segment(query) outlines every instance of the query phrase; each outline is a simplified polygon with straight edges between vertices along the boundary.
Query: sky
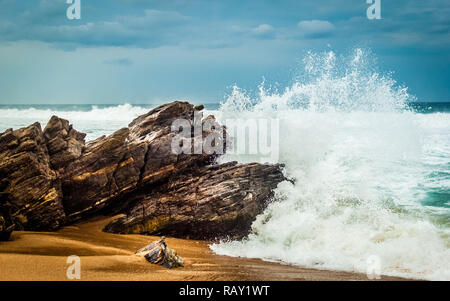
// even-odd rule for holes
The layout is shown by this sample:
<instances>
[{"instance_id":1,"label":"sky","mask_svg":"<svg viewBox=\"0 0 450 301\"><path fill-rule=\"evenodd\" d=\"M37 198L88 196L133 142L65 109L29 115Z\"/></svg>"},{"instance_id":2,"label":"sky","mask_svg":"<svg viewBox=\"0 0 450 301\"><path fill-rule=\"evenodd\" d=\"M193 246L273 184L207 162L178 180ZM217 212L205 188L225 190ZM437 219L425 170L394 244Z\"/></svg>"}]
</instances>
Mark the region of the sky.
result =
<instances>
[{"instance_id":1,"label":"sky","mask_svg":"<svg viewBox=\"0 0 450 301\"><path fill-rule=\"evenodd\" d=\"M0 0L0 104L103 104L128 103L135 104L158 103L181 99L197 103L221 102L234 84L246 89L257 89L263 78L267 82L284 86L289 85L301 68L301 60L308 51L319 52L332 50L344 55L359 47L370 50L371 55L375 56L381 72L392 72L393 77L420 101L450 101L450 0L381 0L381 19L367 19L366 10L370 5L364 0L276 0L81 0L81 20L69 20L65 13L70 4L64 0Z\"/></svg>"}]
</instances>

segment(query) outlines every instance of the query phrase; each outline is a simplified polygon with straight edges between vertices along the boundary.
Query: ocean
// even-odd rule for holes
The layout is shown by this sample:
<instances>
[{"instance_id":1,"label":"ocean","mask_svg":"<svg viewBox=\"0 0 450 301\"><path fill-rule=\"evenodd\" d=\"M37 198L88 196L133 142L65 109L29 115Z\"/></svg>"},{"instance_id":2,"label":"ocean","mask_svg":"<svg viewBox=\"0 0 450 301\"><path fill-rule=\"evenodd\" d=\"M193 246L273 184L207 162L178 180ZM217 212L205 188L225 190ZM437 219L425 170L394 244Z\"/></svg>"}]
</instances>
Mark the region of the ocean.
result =
<instances>
[{"instance_id":1,"label":"ocean","mask_svg":"<svg viewBox=\"0 0 450 301\"><path fill-rule=\"evenodd\" d=\"M350 58L338 58L331 52L323 54L312 54L304 58L304 76L296 79L282 90L268 88L262 83L255 92L248 92L236 86L222 103L206 104L205 115L213 113L219 120L275 118L279 120L279 162L285 165L285 175L296 182L281 182L269 206L254 222L249 237L240 241L225 241L211 245L211 250L222 255L255 258L321 269L352 271L365 273L375 267L381 274L431 280L450 280L450 102L420 102L408 93L405 87L397 84L389 74L382 74L367 66L364 54L358 49ZM126 126L134 118L149 111L157 104L141 105L122 104L116 105L0 105L0 132L10 128L19 128L38 121L44 126L51 116L55 115L68 119L77 130L87 133L88 141ZM260 161L256 155L238 158L240 162ZM236 156L224 155L220 161L235 160Z\"/></svg>"}]
</instances>

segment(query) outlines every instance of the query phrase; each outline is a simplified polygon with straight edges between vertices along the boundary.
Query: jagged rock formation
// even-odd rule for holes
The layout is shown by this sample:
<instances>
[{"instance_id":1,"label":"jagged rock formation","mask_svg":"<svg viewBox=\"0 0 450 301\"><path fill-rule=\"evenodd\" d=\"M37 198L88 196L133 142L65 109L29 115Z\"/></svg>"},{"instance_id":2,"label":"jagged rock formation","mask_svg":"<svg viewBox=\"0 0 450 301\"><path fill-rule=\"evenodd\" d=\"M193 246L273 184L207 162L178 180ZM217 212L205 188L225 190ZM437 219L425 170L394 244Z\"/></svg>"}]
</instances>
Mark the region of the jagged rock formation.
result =
<instances>
[{"instance_id":1,"label":"jagged rock formation","mask_svg":"<svg viewBox=\"0 0 450 301\"><path fill-rule=\"evenodd\" d=\"M33 230L53 230L58 228L65 222L65 214L62 205L62 197L61 186L56 172L50 166L50 160L45 139L39 122L28 127L16 130L9 129L0 135L0 192L7 193L9 202L9 209L18 229ZM2 201L0 205L0 212L5 206L6 201Z\"/></svg>"},{"instance_id":2,"label":"jagged rock formation","mask_svg":"<svg viewBox=\"0 0 450 301\"><path fill-rule=\"evenodd\" d=\"M64 207L68 216L72 221L81 218L94 211L100 210L106 206L124 206L124 199L133 192L143 187L151 187L168 179L179 173L183 173L186 169L211 163L217 156L216 154L210 155L204 154L173 154L171 149L172 140L177 133L171 130L172 122L178 119L193 120L194 112L203 108L180 102L176 102L155 109L131 122L128 128L121 129L109 136L100 138L86 145L82 154L78 160L71 162L65 167L62 177L62 187L64 194Z\"/></svg>"},{"instance_id":3,"label":"jagged rock formation","mask_svg":"<svg viewBox=\"0 0 450 301\"><path fill-rule=\"evenodd\" d=\"M202 120L196 113L204 108L183 102L175 102L157 108L131 122L129 126L85 144L85 134L77 132L66 120L53 116L43 131L38 123L15 131L11 129L0 134L0 192L7 194L8 201L0 199L0 215L7 215L16 228L31 230L54 230L65 224L91 216L100 212L127 213L127 216L111 223L105 230L120 233L160 233L180 237L211 238L222 236L241 237L247 233L252 221L263 209L277 184L284 180L280 165L243 164L231 163L217 166L214 162L220 154L198 150L208 135L215 134L213 144L221 149L226 147L225 131L211 115ZM179 119L189 120L188 126L193 127L181 140L181 145L186 146L195 154L177 154L172 152L174 138L178 133L173 127L174 121ZM202 130L202 125L209 125Z\"/></svg>"},{"instance_id":4,"label":"jagged rock formation","mask_svg":"<svg viewBox=\"0 0 450 301\"><path fill-rule=\"evenodd\" d=\"M51 165L53 169L58 170L69 162L78 159L81 155L85 143L84 139L87 134L80 133L74 129L67 120L54 116L53 115L44 130L44 136L46 140Z\"/></svg>"}]
</instances>

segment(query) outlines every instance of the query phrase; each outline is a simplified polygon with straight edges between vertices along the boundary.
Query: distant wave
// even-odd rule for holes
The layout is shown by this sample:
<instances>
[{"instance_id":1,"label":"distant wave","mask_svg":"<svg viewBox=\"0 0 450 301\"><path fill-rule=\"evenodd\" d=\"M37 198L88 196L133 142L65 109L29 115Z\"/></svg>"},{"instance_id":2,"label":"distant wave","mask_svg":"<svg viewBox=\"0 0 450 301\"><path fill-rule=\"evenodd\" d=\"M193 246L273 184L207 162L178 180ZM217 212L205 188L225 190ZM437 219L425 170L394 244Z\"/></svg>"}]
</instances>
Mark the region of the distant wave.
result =
<instances>
[{"instance_id":1,"label":"distant wave","mask_svg":"<svg viewBox=\"0 0 450 301\"><path fill-rule=\"evenodd\" d=\"M37 121L44 127L52 115L67 119L72 123L77 130L87 133L86 140L91 140L103 135L109 134L116 130L126 126L135 118L140 115L147 113L150 109L149 107L135 106L127 104L113 106L101 107L93 105L86 109L84 108L76 110L70 110L62 109L57 107L53 108L40 108L38 104L34 107L24 108L0 108L0 131L4 131L8 128L13 128L15 129L27 126Z\"/></svg>"}]
</instances>

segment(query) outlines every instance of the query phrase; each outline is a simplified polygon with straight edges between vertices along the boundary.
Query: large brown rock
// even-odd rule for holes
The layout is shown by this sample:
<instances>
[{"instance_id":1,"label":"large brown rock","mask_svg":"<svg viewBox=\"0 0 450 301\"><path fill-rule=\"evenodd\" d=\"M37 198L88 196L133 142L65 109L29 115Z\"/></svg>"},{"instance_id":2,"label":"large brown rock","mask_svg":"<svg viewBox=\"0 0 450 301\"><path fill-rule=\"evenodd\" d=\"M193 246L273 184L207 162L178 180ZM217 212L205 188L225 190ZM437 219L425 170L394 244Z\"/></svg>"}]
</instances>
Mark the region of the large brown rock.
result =
<instances>
[{"instance_id":1,"label":"large brown rock","mask_svg":"<svg viewBox=\"0 0 450 301\"><path fill-rule=\"evenodd\" d=\"M82 154L76 161L70 162L65 166L62 178L62 187L64 194L64 205L68 218L73 221L84 217L105 207L126 206L128 198L139 189L151 190L153 186L165 182L168 178L184 172L191 167L209 164L219 155L215 154L208 155L204 153L196 155L176 154L172 153L172 140L177 133L170 128L174 120L180 119L193 120L194 112L204 109L185 102L174 102L157 108L144 115L140 116L130 123L129 127L121 129L106 137L101 137L85 146Z\"/></svg>"},{"instance_id":2,"label":"large brown rock","mask_svg":"<svg viewBox=\"0 0 450 301\"><path fill-rule=\"evenodd\" d=\"M16 130L9 129L0 135L0 192L8 195L8 203L2 198L0 202L0 211L6 211L4 207L8 206L17 228L28 230L55 230L65 222L65 214L61 202L62 198L61 187L56 172L51 169L50 162L45 139L39 122L28 127Z\"/></svg>"},{"instance_id":3,"label":"large brown rock","mask_svg":"<svg viewBox=\"0 0 450 301\"><path fill-rule=\"evenodd\" d=\"M135 194L135 201L130 210L126 211L126 216L113 221L105 227L105 231L110 232L127 234L134 233L141 234L164 235L179 237L201 239L212 239L224 237L235 238L241 238L247 235L256 216L261 213L273 196L273 191L279 183L285 179L282 173L280 165L264 165L256 163L243 165L233 162L225 164L201 167L188 173L169 179L167 183L156 188L149 194Z\"/></svg>"}]
</instances>

